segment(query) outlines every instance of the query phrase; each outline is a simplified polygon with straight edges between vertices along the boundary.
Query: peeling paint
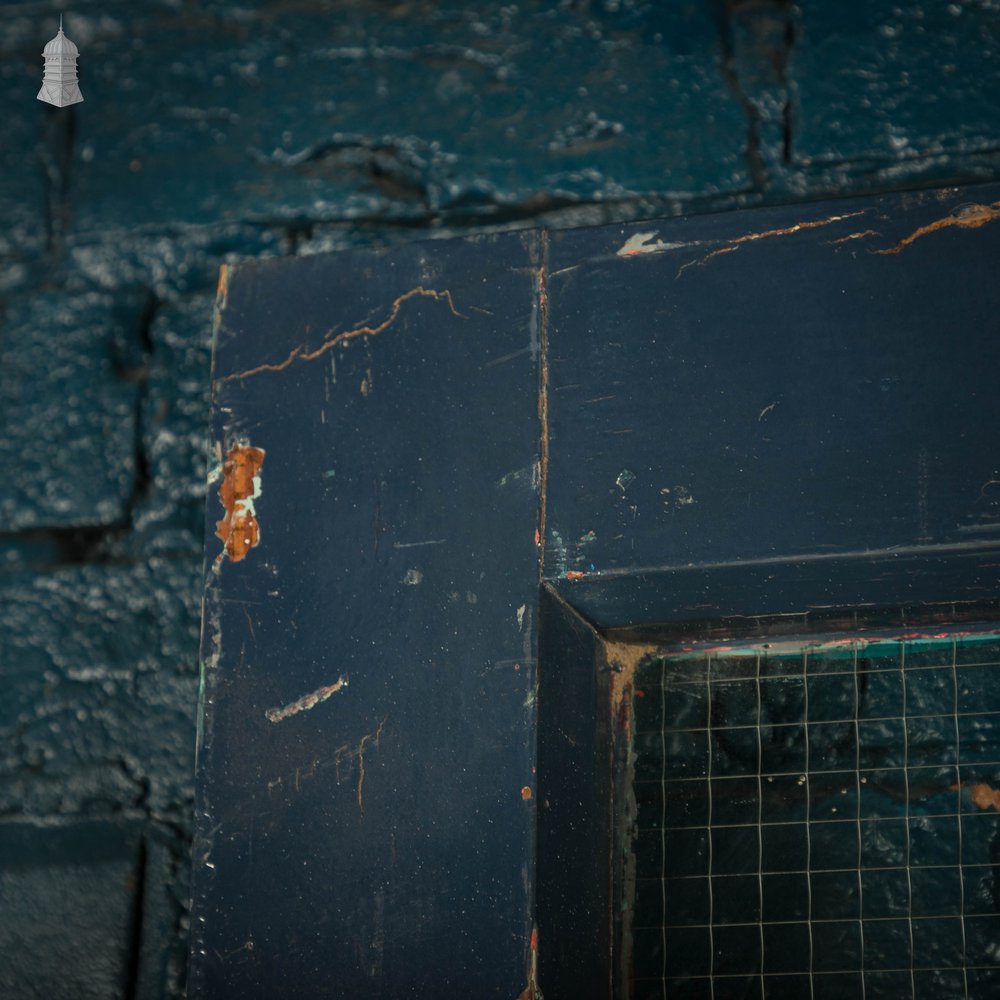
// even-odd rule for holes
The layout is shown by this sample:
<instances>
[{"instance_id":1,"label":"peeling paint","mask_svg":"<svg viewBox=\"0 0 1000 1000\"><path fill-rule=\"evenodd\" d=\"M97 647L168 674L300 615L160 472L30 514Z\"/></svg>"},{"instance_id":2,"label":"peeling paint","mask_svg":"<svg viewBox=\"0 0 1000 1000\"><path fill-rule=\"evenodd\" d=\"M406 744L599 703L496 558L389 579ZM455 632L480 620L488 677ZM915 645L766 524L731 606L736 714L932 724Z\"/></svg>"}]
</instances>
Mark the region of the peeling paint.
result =
<instances>
[{"instance_id":1,"label":"peeling paint","mask_svg":"<svg viewBox=\"0 0 1000 1000\"><path fill-rule=\"evenodd\" d=\"M657 232L634 233L615 253L620 257L630 257L642 254L655 253L677 249L696 244L680 242L669 243L656 239Z\"/></svg>"},{"instance_id":2,"label":"peeling paint","mask_svg":"<svg viewBox=\"0 0 1000 1000\"><path fill-rule=\"evenodd\" d=\"M301 712L306 711L323 702L339 691L348 686L348 678L340 677L336 682L318 689L281 708L271 708L265 711L265 716L271 723L276 723Z\"/></svg>"},{"instance_id":3,"label":"peeling paint","mask_svg":"<svg viewBox=\"0 0 1000 1000\"><path fill-rule=\"evenodd\" d=\"M465 318L455 307L450 291L429 289L419 286L400 295L393 301L389 315L384 321L373 327L366 324L338 334L325 341L316 349L308 351L305 344L295 347L282 362L264 363L241 372L232 373L219 380L219 384L224 384L230 381L242 380L267 372L280 372L286 370L297 360L308 362L320 357L333 348L361 336L376 336L392 326L398 317L403 304L414 297L424 297L446 302L452 314L459 318Z\"/></svg>"},{"instance_id":4,"label":"peeling paint","mask_svg":"<svg viewBox=\"0 0 1000 1000\"><path fill-rule=\"evenodd\" d=\"M220 311L224 310L227 304L230 273L230 265L222 264L219 270L219 274L217 286L217 304Z\"/></svg>"},{"instance_id":5,"label":"peeling paint","mask_svg":"<svg viewBox=\"0 0 1000 1000\"><path fill-rule=\"evenodd\" d=\"M696 502L688 487L682 486L667 487L661 488L660 493L663 498L664 507L678 507L690 506Z\"/></svg>"},{"instance_id":6,"label":"peeling paint","mask_svg":"<svg viewBox=\"0 0 1000 1000\"><path fill-rule=\"evenodd\" d=\"M870 251L875 255L893 255L899 253L922 237L946 228L957 227L968 229L978 228L1000 217L1000 201L987 205L976 203L961 207L947 216L919 228L898 242L894 247Z\"/></svg>"},{"instance_id":7,"label":"peeling paint","mask_svg":"<svg viewBox=\"0 0 1000 1000\"><path fill-rule=\"evenodd\" d=\"M516 1000L544 1000L537 984L538 966L538 955L539 941L537 927L533 927L530 939L529 952L528 984Z\"/></svg>"},{"instance_id":8,"label":"peeling paint","mask_svg":"<svg viewBox=\"0 0 1000 1000\"><path fill-rule=\"evenodd\" d=\"M212 341L213 347L217 340L222 321L222 316L227 304L230 266L223 264L220 268L217 286L216 297L213 310L212 335Z\"/></svg>"},{"instance_id":9,"label":"peeling paint","mask_svg":"<svg viewBox=\"0 0 1000 1000\"><path fill-rule=\"evenodd\" d=\"M867 229L865 230L851 233L832 241L832 245L839 245L853 240L866 238L870 236L877 236L881 234L873 229Z\"/></svg>"},{"instance_id":10,"label":"peeling paint","mask_svg":"<svg viewBox=\"0 0 1000 1000\"><path fill-rule=\"evenodd\" d=\"M254 502L261 494L261 481L260 472L265 456L264 449L238 444L232 447L222 468L222 483L217 494L226 512L225 517L216 523L216 536L225 543L223 551L219 556L220 560L225 553L234 562L241 561L260 541L260 529Z\"/></svg>"},{"instance_id":11,"label":"peeling paint","mask_svg":"<svg viewBox=\"0 0 1000 1000\"><path fill-rule=\"evenodd\" d=\"M559 531L553 528L551 532L551 543L552 552L555 562L555 568L557 575L563 575L568 568L569 562L569 555L567 547Z\"/></svg>"},{"instance_id":12,"label":"peeling paint","mask_svg":"<svg viewBox=\"0 0 1000 1000\"><path fill-rule=\"evenodd\" d=\"M423 580L423 573L416 569L412 568L407 570L401 580L401 584L409 586L418 586Z\"/></svg>"},{"instance_id":13,"label":"peeling paint","mask_svg":"<svg viewBox=\"0 0 1000 1000\"><path fill-rule=\"evenodd\" d=\"M615 483L622 492L625 493L630 485L636 480L636 475L626 468L617 476Z\"/></svg>"}]
</instances>

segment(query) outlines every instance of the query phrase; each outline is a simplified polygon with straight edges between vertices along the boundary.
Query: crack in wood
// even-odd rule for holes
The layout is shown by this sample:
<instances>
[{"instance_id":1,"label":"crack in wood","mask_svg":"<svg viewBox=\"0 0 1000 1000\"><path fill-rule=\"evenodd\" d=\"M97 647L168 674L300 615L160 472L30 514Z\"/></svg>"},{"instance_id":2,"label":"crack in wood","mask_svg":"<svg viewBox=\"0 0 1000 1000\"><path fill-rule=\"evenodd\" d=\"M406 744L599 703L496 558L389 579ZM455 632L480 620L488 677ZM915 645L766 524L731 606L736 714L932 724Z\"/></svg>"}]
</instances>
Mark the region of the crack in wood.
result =
<instances>
[{"instance_id":1,"label":"crack in wood","mask_svg":"<svg viewBox=\"0 0 1000 1000\"><path fill-rule=\"evenodd\" d=\"M389 315L385 320L373 327L366 324L336 335L325 341L316 349L308 351L305 344L295 347L283 361L274 363L264 363L241 372L232 373L217 380L220 385L231 381L242 380L267 372L280 372L286 370L297 360L307 362L317 359L336 346L361 336L376 336L391 326L397 319L403 304L414 297L424 297L446 302L452 314L459 318L467 318L456 309L449 290L434 290L418 286L398 296L393 302Z\"/></svg>"},{"instance_id":2,"label":"crack in wood","mask_svg":"<svg viewBox=\"0 0 1000 1000\"><path fill-rule=\"evenodd\" d=\"M690 261L682 266L677 273L678 278L690 267L702 267L712 259L721 255L734 252L743 244L760 240L791 235L807 230L825 227L843 220L857 217L866 214L867 208L853 212L821 219L796 223L791 226L747 234L725 241L725 245L694 261Z\"/></svg>"},{"instance_id":3,"label":"crack in wood","mask_svg":"<svg viewBox=\"0 0 1000 1000\"><path fill-rule=\"evenodd\" d=\"M925 236L943 229L957 226L966 229L978 228L1000 217L1000 201L987 205L976 203L962 207L947 216L919 228L898 242L894 247L870 251L878 255L895 255Z\"/></svg>"}]
</instances>

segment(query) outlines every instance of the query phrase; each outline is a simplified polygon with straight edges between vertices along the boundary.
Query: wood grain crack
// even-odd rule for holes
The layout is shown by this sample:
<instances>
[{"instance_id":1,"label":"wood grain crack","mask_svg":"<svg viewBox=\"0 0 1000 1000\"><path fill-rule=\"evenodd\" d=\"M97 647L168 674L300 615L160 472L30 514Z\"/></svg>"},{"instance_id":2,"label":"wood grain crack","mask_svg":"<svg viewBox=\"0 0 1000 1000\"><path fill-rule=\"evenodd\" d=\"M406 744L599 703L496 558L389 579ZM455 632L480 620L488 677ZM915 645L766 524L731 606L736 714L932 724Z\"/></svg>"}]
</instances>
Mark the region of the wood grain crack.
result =
<instances>
[{"instance_id":1,"label":"wood grain crack","mask_svg":"<svg viewBox=\"0 0 1000 1000\"><path fill-rule=\"evenodd\" d=\"M388 317L379 324L372 326L366 324L338 334L325 341L315 349L310 352L305 344L295 347L282 362L264 363L249 369L224 376L217 381L220 385L232 381L241 381L265 372L280 372L286 370L297 360L305 362L313 361L340 344L362 336L376 336L392 326L398 317L404 303L415 297L423 297L446 302L452 314L459 318L467 318L455 308L450 291L429 289L419 286L399 295L393 302Z\"/></svg>"},{"instance_id":2,"label":"wood grain crack","mask_svg":"<svg viewBox=\"0 0 1000 1000\"><path fill-rule=\"evenodd\" d=\"M734 252L743 244L761 240L791 235L807 230L825 227L844 220L864 215L868 210L863 209L854 212L831 216L823 219L801 222L786 227L747 234L725 241L725 245L696 260L684 264L677 272L678 279L689 267L702 267L715 257Z\"/></svg>"},{"instance_id":3,"label":"wood grain crack","mask_svg":"<svg viewBox=\"0 0 1000 1000\"><path fill-rule=\"evenodd\" d=\"M955 227L970 229L978 228L1000 217L1000 200L988 205L976 203L961 207L947 216L919 228L892 247L871 252L880 255L896 255L904 249L923 237L946 228Z\"/></svg>"}]
</instances>

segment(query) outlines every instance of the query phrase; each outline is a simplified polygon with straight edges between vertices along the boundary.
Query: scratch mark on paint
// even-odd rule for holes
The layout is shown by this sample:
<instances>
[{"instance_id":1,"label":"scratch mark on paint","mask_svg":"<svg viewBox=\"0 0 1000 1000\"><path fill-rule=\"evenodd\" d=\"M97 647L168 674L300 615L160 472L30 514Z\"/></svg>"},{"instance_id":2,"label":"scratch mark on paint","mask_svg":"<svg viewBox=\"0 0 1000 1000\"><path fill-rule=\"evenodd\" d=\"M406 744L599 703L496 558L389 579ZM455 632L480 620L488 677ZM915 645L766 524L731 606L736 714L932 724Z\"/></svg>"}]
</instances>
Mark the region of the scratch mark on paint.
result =
<instances>
[{"instance_id":1,"label":"scratch mark on paint","mask_svg":"<svg viewBox=\"0 0 1000 1000\"><path fill-rule=\"evenodd\" d=\"M574 271L580 268L583 265L577 264L564 267L555 271L550 273L550 279L560 275Z\"/></svg>"},{"instance_id":2,"label":"scratch mark on paint","mask_svg":"<svg viewBox=\"0 0 1000 1000\"><path fill-rule=\"evenodd\" d=\"M517 610L516 614L519 632L523 631L523 627L526 605L522 603Z\"/></svg>"},{"instance_id":3,"label":"scratch mark on paint","mask_svg":"<svg viewBox=\"0 0 1000 1000\"><path fill-rule=\"evenodd\" d=\"M834 215L824 219L800 222L787 227L747 234L728 240L725 245L696 260L684 264L677 272L678 279L689 267L702 267L714 258L724 254L734 252L744 244L761 240L796 234L805 230L825 227L837 222L863 215L868 211L863 209L855 212L838 215Z\"/></svg>"},{"instance_id":4,"label":"scratch mark on paint","mask_svg":"<svg viewBox=\"0 0 1000 1000\"><path fill-rule=\"evenodd\" d=\"M408 543L396 542L393 543L393 549L402 549L442 544L446 543L447 539L433 539L429 540Z\"/></svg>"},{"instance_id":5,"label":"scratch mark on paint","mask_svg":"<svg viewBox=\"0 0 1000 1000\"><path fill-rule=\"evenodd\" d=\"M1000 486L1000 478L995 478L998 474L995 470L993 473L994 478L989 479L982 485L978 499L981 500L986 498L986 492L988 488L995 486Z\"/></svg>"},{"instance_id":6,"label":"scratch mark on paint","mask_svg":"<svg viewBox=\"0 0 1000 1000\"><path fill-rule=\"evenodd\" d=\"M343 746L337 750L335 757L335 764L338 770L338 783L339 781L339 765L342 760L357 759L359 772L357 790L357 799L360 815L364 817L364 806L363 793L365 777L365 770L364 757L366 746L369 741L374 741L374 746L379 749L381 736L387 720L387 715L379 723L375 730L363 736L356 746L349 749L347 745Z\"/></svg>"},{"instance_id":7,"label":"scratch mark on paint","mask_svg":"<svg viewBox=\"0 0 1000 1000\"><path fill-rule=\"evenodd\" d=\"M1000 200L989 205L975 203L959 208L949 215L919 228L901 240L893 247L870 251L875 255L892 255L897 254L921 238L932 233L955 226L966 229L978 228L1000 217Z\"/></svg>"},{"instance_id":8,"label":"scratch mark on paint","mask_svg":"<svg viewBox=\"0 0 1000 1000\"><path fill-rule=\"evenodd\" d=\"M539 377L538 412L540 427L539 454L539 508L537 534L538 539L546 539L547 493L547 483L549 456L548 392L549 386L548 315L548 231L542 230L539 236L540 256L537 272L537 324L540 355ZM545 545L541 543L538 547L539 574L544 576Z\"/></svg>"},{"instance_id":9,"label":"scratch mark on paint","mask_svg":"<svg viewBox=\"0 0 1000 1000\"><path fill-rule=\"evenodd\" d=\"M226 307L228 299L229 269L228 265L223 264L220 268L218 280L216 297L213 310L212 341L214 346L218 336L222 321L222 314Z\"/></svg>"},{"instance_id":10,"label":"scratch mark on paint","mask_svg":"<svg viewBox=\"0 0 1000 1000\"><path fill-rule=\"evenodd\" d=\"M450 291L429 289L419 286L397 297L393 302L388 317L376 326L363 325L340 333L323 342L319 347L308 352L305 344L295 347L283 361L274 363L265 363L244 371L230 374L219 380L219 385L235 380L243 380L265 372L279 372L287 369L297 360L308 362L316 359L336 346L362 336L376 336L392 326L398 317L403 304L414 297L424 297L446 302L453 315L460 318L467 318L456 309Z\"/></svg>"},{"instance_id":11,"label":"scratch mark on paint","mask_svg":"<svg viewBox=\"0 0 1000 1000\"><path fill-rule=\"evenodd\" d=\"M255 635L253 623L252 619L249 612L244 605L243 610L245 615L248 622L248 624L250 631L251 637L255 642Z\"/></svg>"},{"instance_id":12,"label":"scratch mark on paint","mask_svg":"<svg viewBox=\"0 0 1000 1000\"><path fill-rule=\"evenodd\" d=\"M484 370L513 360L521 356L534 353L533 345L530 345L493 359L481 366Z\"/></svg>"},{"instance_id":13,"label":"scratch mark on paint","mask_svg":"<svg viewBox=\"0 0 1000 1000\"><path fill-rule=\"evenodd\" d=\"M370 366L366 371L366 374L360 385L360 390L363 396L366 398L370 395L373 387L373 378Z\"/></svg>"},{"instance_id":14,"label":"scratch mark on paint","mask_svg":"<svg viewBox=\"0 0 1000 1000\"><path fill-rule=\"evenodd\" d=\"M271 723L277 723L289 717L312 708L316 705L325 701L348 685L348 678L341 677L333 684L321 687L312 693L308 694L281 708L271 708L265 711L265 716Z\"/></svg>"},{"instance_id":15,"label":"scratch mark on paint","mask_svg":"<svg viewBox=\"0 0 1000 1000\"><path fill-rule=\"evenodd\" d=\"M365 744L371 739L375 739L375 749L378 749L379 742L382 738L382 728L385 724L385 718L378 724L378 728L374 732L361 737L361 741L358 745L358 807L363 817L365 813L365 801L364 797L365 783Z\"/></svg>"},{"instance_id":16,"label":"scratch mark on paint","mask_svg":"<svg viewBox=\"0 0 1000 1000\"><path fill-rule=\"evenodd\" d=\"M221 962L226 962L242 952L246 952L248 956L252 956L255 945L251 937L243 944L224 954L220 954L217 949L213 949Z\"/></svg>"},{"instance_id":17,"label":"scratch mark on paint","mask_svg":"<svg viewBox=\"0 0 1000 1000\"><path fill-rule=\"evenodd\" d=\"M776 402L771 403L763 408L758 415L758 422L762 421L764 417L773 411L778 404L778 401L774 401Z\"/></svg>"},{"instance_id":18,"label":"scratch mark on paint","mask_svg":"<svg viewBox=\"0 0 1000 1000\"><path fill-rule=\"evenodd\" d=\"M265 455L264 449L238 444L231 448L222 469L223 479L217 494L226 512L224 517L216 523L216 536L225 544L216 561L216 568L224 555L228 555L234 563L240 561L260 542L260 528L253 502L262 495L260 473Z\"/></svg>"}]
</instances>

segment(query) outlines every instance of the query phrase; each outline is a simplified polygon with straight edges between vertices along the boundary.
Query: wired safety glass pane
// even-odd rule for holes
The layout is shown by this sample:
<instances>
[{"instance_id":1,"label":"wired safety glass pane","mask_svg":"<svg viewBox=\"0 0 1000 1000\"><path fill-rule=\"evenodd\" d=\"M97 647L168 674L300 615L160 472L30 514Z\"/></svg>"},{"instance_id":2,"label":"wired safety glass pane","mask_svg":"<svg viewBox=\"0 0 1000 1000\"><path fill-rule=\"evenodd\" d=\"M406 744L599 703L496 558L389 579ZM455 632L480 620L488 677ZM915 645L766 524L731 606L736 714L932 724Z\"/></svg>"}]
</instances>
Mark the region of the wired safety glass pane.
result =
<instances>
[{"instance_id":1,"label":"wired safety glass pane","mask_svg":"<svg viewBox=\"0 0 1000 1000\"><path fill-rule=\"evenodd\" d=\"M636 1000L659 998L928 998L1000 996L1000 636L982 633L920 639L779 643L651 658L639 666L635 679L636 896L631 926Z\"/></svg>"}]
</instances>

